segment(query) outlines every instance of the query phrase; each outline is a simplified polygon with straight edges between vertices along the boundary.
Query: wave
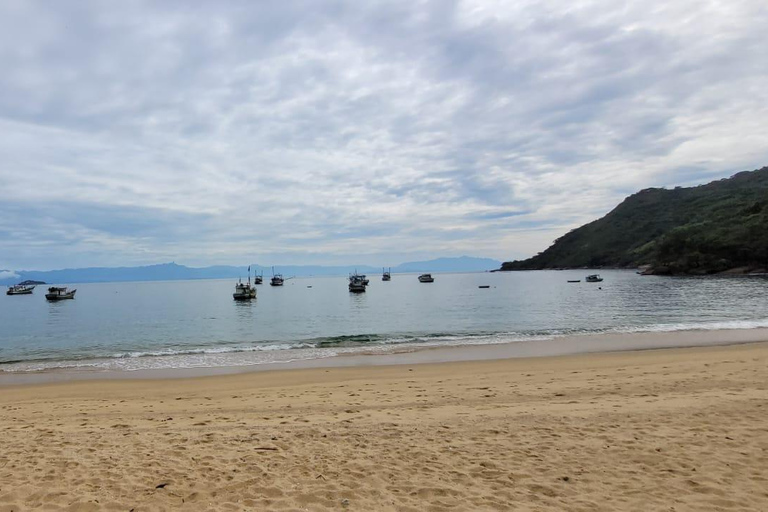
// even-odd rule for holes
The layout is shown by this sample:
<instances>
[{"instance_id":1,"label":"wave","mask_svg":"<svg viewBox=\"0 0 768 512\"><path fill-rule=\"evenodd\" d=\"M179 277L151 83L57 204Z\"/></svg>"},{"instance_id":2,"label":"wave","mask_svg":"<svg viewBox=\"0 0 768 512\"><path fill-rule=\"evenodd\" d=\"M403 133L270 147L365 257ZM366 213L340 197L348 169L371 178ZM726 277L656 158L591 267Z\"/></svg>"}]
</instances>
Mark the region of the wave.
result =
<instances>
[{"instance_id":1,"label":"wave","mask_svg":"<svg viewBox=\"0 0 768 512\"><path fill-rule=\"evenodd\" d=\"M768 319L760 319L756 320L732 320L728 321L696 322L662 324L658 324L639 326L629 326L612 329L616 332L624 332L628 333L643 332L670 332L681 331L714 330L747 329L764 328L768 328Z\"/></svg>"},{"instance_id":2,"label":"wave","mask_svg":"<svg viewBox=\"0 0 768 512\"><path fill-rule=\"evenodd\" d=\"M290 342L274 341L204 346L168 347L157 350L138 350L118 352L98 352L74 354L54 354L44 357L18 358L0 360L0 373L10 373L53 370L82 369L131 371L145 369L190 368L229 366L243 366L290 362L298 360L317 359L353 353L390 352L398 347L413 349L444 346L481 345L551 340L568 336L710 330L768 328L768 319L616 326L592 329L554 329L531 331L517 331L445 333L423 333L359 334L312 338Z\"/></svg>"}]
</instances>

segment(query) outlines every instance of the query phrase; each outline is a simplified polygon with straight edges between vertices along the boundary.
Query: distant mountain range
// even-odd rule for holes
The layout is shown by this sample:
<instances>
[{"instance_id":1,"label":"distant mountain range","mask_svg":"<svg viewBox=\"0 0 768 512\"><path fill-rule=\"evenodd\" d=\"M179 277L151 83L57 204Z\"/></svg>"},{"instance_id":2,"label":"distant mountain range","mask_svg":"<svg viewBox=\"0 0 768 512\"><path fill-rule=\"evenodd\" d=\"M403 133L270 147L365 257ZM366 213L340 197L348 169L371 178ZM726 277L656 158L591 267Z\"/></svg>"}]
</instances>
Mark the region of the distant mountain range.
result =
<instances>
[{"instance_id":1,"label":"distant mountain range","mask_svg":"<svg viewBox=\"0 0 768 512\"><path fill-rule=\"evenodd\" d=\"M107 268L101 267L44 271L0 271L0 285L14 284L22 280L43 281L47 283L78 283L103 282L176 280L234 278L247 276L247 264L243 266L214 266L199 268L194 268L174 263L167 263L147 266ZM426 261L403 263L392 268L392 273L419 272L465 272L484 271L498 268L501 262L493 259L462 256L454 258L442 258ZM383 268L364 265L334 266L289 266L275 266L275 271L282 273L285 277L300 276L346 275L354 271L367 274L375 274L381 272ZM271 276L272 268L251 264L251 272L262 273L266 276Z\"/></svg>"},{"instance_id":2,"label":"distant mountain range","mask_svg":"<svg viewBox=\"0 0 768 512\"><path fill-rule=\"evenodd\" d=\"M666 274L708 274L720 272L765 272L768 267L768 166L758 170L738 173L731 177L695 187L668 189L654 188L643 190L628 197L607 215L570 232L557 240L548 249L526 260L505 262L500 270L523 270L584 267L627 267L648 266L647 273Z\"/></svg>"}]
</instances>

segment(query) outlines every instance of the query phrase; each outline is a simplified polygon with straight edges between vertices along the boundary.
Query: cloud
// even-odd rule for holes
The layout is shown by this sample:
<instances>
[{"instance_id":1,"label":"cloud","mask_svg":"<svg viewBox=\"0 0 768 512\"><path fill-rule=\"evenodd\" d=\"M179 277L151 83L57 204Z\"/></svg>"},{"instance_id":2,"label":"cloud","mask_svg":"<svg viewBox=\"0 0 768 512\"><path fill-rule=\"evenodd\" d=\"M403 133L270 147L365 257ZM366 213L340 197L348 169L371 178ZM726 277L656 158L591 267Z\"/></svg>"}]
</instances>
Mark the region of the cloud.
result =
<instances>
[{"instance_id":1,"label":"cloud","mask_svg":"<svg viewBox=\"0 0 768 512\"><path fill-rule=\"evenodd\" d=\"M768 108L768 64L763 55L768 12L759 0L726 3L628 1L619 6L607 1L547 2L477 2L287 2L263 4L241 1L212 3L132 2L109 6L96 2L3 2L0 11L0 107L0 244L0 267L27 268L146 263L174 260L190 264L258 262L341 263L368 257L371 263L468 253L506 259L535 254L565 232L612 209L626 194L650 186L690 185L768 164L768 135L762 127Z\"/></svg>"},{"instance_id":2,"label":"cloud","mask_svg":"<svg viewBox=\"0 0 768 512\"><path fill-rule=\"evenodd\" d=\"M15 279L19 277L15 272L6 270L0 270L0 281L5 280Z\"/></svg>"}]
</instances>

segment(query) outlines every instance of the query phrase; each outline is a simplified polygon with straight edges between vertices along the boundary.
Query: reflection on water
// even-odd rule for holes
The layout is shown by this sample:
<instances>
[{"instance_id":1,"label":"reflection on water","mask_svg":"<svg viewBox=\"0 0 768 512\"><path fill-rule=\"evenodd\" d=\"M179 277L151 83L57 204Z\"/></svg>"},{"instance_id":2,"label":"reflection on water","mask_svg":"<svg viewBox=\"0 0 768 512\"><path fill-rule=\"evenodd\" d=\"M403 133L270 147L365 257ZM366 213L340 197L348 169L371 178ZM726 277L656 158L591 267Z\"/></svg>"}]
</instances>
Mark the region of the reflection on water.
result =
<instances>
[{"instance_id":1,"label":"reflection on water","mask_svg":"<svg viewBox=\"0 0 768 512\"><path fill-rule=\"evenodd\" d=\"M362 311L368 308L367 296L367 292L358 293L348 292L350 306L356 311Z\"/></svg>"},{"instance_id":2,"label":"reflection on water","mask_svg":"<svg viewBox=\"0 0 768 512\"><path fill-rule=\"evenodd\" d=\"M253 319L257 299L253 299L251 300L233 300L237 313L237 318L240 320L247 320L249 321Z\"/></svg>"},{"instance_id":3,"label":"reflection on water","mask_svg":"<svg viewBox=\"0 0 768 512\"><path fill-rule=\"evenodd\" d=\"M66 323L68 313L67 308L71 307L69 303L75 299L70 300L58 301L46 301L48 312L47 320L49 325L54 326L60 325L62 321Z\"/></svg>"}]
</instances>

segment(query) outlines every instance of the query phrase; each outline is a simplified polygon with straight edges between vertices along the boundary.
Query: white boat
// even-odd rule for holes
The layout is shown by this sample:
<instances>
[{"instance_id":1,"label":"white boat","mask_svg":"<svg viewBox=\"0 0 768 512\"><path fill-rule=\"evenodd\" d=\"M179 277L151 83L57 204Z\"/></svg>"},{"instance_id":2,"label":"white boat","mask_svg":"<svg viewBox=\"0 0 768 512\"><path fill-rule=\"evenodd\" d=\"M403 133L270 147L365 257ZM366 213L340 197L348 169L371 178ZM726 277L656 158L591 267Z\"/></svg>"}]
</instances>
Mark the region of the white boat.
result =
<instances>
[{"instance_id":1,"label":"white boat","mask_svg":"<svg viewBox=\"0 0 768 512\"><path fill-rule=\"evenodd\" d=\"M594 274L586 276L585 281L588 282L602 282L603 278L598 274Z\"/></svg>"},{"instance_id":2,"label":"white boat","mask_svg":"<svg viewBox=\"0 0 768 512\"><path fill-rule=\"evenodd\" d=\"M384 270L383 268L382 281L390 281L391 279L391 268L388 270Z\"/></svg>"},{"instance_id":3,"label":"white boat","mask_svg":"<svg viewBox=\"0 0 768 512\"><path fill-rule=\"evenodd\" d=\"M349 291L353 293L361 293L366 291L367 281L364 276L356 273L349 276Z\"/></svg>"},{"instance_id":4,"label":"white boat","mask_svg":"<svg viewBox=\"0 0 768 512\"><path fill-rule=\"evenodd\" d=\"M7 295L13 295L32 294L35 287L35 285L26 285L18 284L16 285L9 286L6 292Z\"/></svg>"},{"instance_id":5,"label":"white boat","mask_svg":"<svg viewBox=\"0 0 768 512\"><path fill-rule=\"evenodd\" d=\"M428 274L423 274L418 277L418 280L422 283L430 283L434 282L434 278L430 274L426 273Z\"/></svg>"},{"instance_id":6,"label":"white boat","mask_svg":"<svg viewBox=\"0 0 768 512\"><path fill-rule=\"evenodd\" d=\"M50 301L55 301L69 299L73 299L77 290L76 289L70 290L65 287L49 287L48 292L45 296L46 299Z\"/></svg>"},{"instance_id":7,"label":"white boat","mask_svg":"<svg viewBox=\"0 0 768 512\"><path fill-rule=\"evenodd\" d=\"M263 283L263 274L260 274L256 275L255 273L254 278L254 285L259 285Z\"/></svg>"}]
</instances>

